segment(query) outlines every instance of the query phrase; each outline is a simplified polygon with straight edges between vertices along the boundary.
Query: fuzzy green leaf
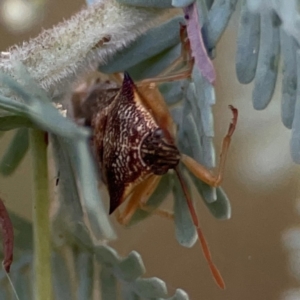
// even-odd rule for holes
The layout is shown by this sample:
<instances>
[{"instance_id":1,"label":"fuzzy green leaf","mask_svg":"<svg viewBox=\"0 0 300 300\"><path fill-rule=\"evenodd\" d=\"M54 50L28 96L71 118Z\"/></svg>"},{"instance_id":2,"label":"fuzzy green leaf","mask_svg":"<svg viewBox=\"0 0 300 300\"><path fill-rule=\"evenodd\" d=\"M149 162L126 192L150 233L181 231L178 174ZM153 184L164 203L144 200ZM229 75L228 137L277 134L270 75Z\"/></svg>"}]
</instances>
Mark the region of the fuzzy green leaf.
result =
<instances>
[{"instance_id":1,"label":"fuzzy green leaf","mask_svg":"<svg viewBox=\"0 0 300 300\"><path fill-rule=\"evenodd\" d=\"M260 16L258 12L254 12L249 9L248 6L247 0L243 0L240 18L237 41L236 60L236 72L237 78L239 82L245 84L249 83L253 80L255 76L258 58L260 42Z\"/></svg>"},{"instance_id":2,"label":"fuzzy green leaf","mask_svg":"<svg viewBox=\"0 0 300 300\"><path fill-rule=\"evenodd\" d=\"M54 254L53 252L52 263L52 274L55 296L56 299L72 300L73 298L72 285L70 281L70 275L66 262L63 258L60 253L56 252Z\"/></svg>"},{"instance_id":3,"label":"fuzzy green leaf","mask_svg":"<svg viewBox=\"0 0 300 300\"><path fill-rule=\"evenodd\" d=\"M171 0L132 0L117 0L119 3L127 5L142 7L149 7L154 8L152 7L159 8L172 8L172 4Z\"/></svg>"},{"instance_id":4,"label":"fuzzy green leaf","mask_svg":"<svg viewBox=\"0 0 300 300\"><path fill-rule=\"evenodd\" d=\"M297 95L297 51L298 45L294 38L289 36L282 28L280 32L281 48L283 60L283 71L282 90L281 113L282 121L285 126L290 129L292 128L292 124L294 119L296 99Z\"/></svg>"},{"instance_id":5,"label":"fuzzy green leaf","mask_svg":"<svg viewBox=\"0 0 300 300\"><path fill-rule=\"evenodd\" d=\"M182 8L187 6L193 3L196 0L172 0L172 4L175 8L176 7Z\"/></svg>"},{"instance_id":6,"label":"fuzzy green leaf","mask_svg":"<svg viewBox=\"0 0 300 300\"><path fill-rule=\"evenodd\" d=\"M104 267L101 268L100 277L101 299L104 300L116 300L118 299L117 294L117 282L115 276L110 272L112 271Z\"/></svg>"},{"instance_id":7,"label":"fuzzy green leaf","mask_svg":"<svg viewBox=\"0 0 300 300\"><path fill-rule=\"evenodd\" d=\"M273 11L269 10L261 13L261 25L260 46L257 67L255 76L254 87L252 95L254 109L261 110L267 107L272 97L275 87L277 77L279 61L280 50L279 27L279 18Z\"/></svg>"},{"instance_id":8,"label":"fuzzy green leaf","mask_svg":"<svg viewBox=\"0 0 300 300\"><path fill-rule=\"evenodd\" d=\"M178 44L174 46L160 52L160 53L132 66L127 70L130 75L135 81L140 81L138 80L153 78L158 75L163 71L174 61L179 57L180 53L181 46L182 45Z\"/></svg>"},{"instance_id":9,"label":"fuzzy green leaf","mask_svg":"<svg viewBox=\"0 0 300 300\"><path fill-rule=\"evenodd\" d=\"M98 178L92 153L89 147L89 139L84 140L74 140L70 141L69 145L70 156L72 165L77 175L78 183L78 187L82 196L82 206L84 206L86 210L88 221L97 239L105 237L108 239L115 239L115 234L110 224L107 212L101 200L97 184L97 178Z\"/></svg>"},{"instance_id":10,"label":"fuzzy green leaf","mask_svg":"<svg viewBox=\"0 0 300 300\"><path fill-rule=\"evenodd\" d=\"M127 71L131 67L145 60L158 54L167 49L176 45L180 42L179 31L179 23L184 21L182 17L176 17L162 25L148 31L147 34L142 36L132 43L130 47L126 48L122 51L113 56L105 65L100 66L100 71L106 73L111 73Z\"/></svg>"},{"instance_id":11,"label":"fuzzy green leaf","mask_svg":"<svg viewBox=\"0 0 300 300\"><path fill-rule=\"evenodd\" d=\"M93 272L93 255L90 253L84 252L80 252L76 260L76 264L78 277L78 285L77 294L78 299L92 299L93 289L93 283L94 279Z\"/></svg>"},{"instance_id":12,"label":"fuzzy green leaf","mask_svg":"<svg viewBox=\"0 0 300 300\"><path fill-rule=\"evenodd\" d=\"M231 215L231 207L230 202L227 196L221 187L217 187L219 188L216 188L216 197L215 201L212 202L204 201L205 204L208 208L212 215L216 218L221 220L230 219ZM198 192L204 200L205 198L205 189L207 185L194 176L191 172L189 174L193 181L195 186L196 186Z\"/></svg>"},{"instance_id":13,"label":"fuzzy green leaf","mask_svg":"<svg viewBox=\"0 0 300 300\"><path fill-rule=\"evenodd\" d=\"M132 281L143 275L145 272L145 268L141 257L137 252L133 251L124 259L119 263L117 269L116 267L114 271L118 273L117 277L125 281Z\"/></svg>"},{"instance_id":14,"label":"fuzzy green leaf","mask_svg":"<svg viewBox=\"0 0 300 300\"><path fill-rule=\"evenodd\" d=\"M4 176L8 176L12 174L16 169L22 161L28 150L29 144L29 140L28 129L26 128L22 128L18 130L14 136L0 162L0 173Z\"/></svg>"},{"instance_id":15,"label":"fuzzy green leaf","mask_svg":"<svg viewBox=\"0 0 300 300\"><path fill-rule=\"evenodd\" d=\"M106 246L96 246L94 250L96 256L99 262L103 264L108 267L111 267L119 263L121 259L120 258L117 252L113 248Z\"/></svg>"},{"instance_id":16,"label":"fuzzy green leaf","mask_svg":"<svg viewBox=\"0 0 300 300\"><path fill-rule=\"evenodd\" d=\"M19 116L13 115L12 116L8 116L0 117L0 131L7 131L15 129L22 127L30 128L34 128L35 127L34 125L27 117L18 115Z\"/></svg>"},{"instance_id":17,"label":"fuzzy green leaf","mask_svg":"<svg viewBox=\"0 0 300 300\"><path fill-rule=\"evenodd\" d=\"M196 229L191 218L191 215L188 207L187 202L180 183L178 179L174 176L173 194L174 196L174 216L175 226L176 238L179 243L185 247L192 247L195 243L197 239L197 234ZM188 182L182 172L181 172L184 179L185 184L188 185Z\"/></svg>"},{"instance_id":18,"label":"fuzzy green leaf","mask_svg":"<svg viewBox=\"0 0 300 300\"><path fill-rule=\"evenodd\" d=\"M177 289L175 295L173 297L166 299L169 300L189 300L189 298L186 292L180 289Z\"/></svg>"},{"instance_id":19,"label":"fuzzy green leaf","mask_svg":"<svg viewBox=\"0 0 300 300\"><path fill-rule=\"evenodd\" d=\"M10 211L9 214L12 222L13 224L15 237L14 235L15 245L15 247L24 253L26 251L32 251L33 243L33 233L32 224L27 220L21 217L14 213L14 212Z\"/></svg>"},{"instance_id":20,"label":"fuzzy green leaf","mask_svg":"<svg viewBox=\"0 0 300 300\"><path fill-rule=\"evenodd\" d=\"M232 14L235 10L236 5L238 0L215 0L211 8L208 13L208 18L204 25L203 30L206 37L206 45L209 51L216 46L216 45L227 26Z\"/></svg>"},{"instance_id":21,"label":"fuzzy green leaf","mask_svg":"<svg viewBox=\"0 0 300 300\"><path fill-rule=\"evenodd\" d=\"M165 282L164 283L161 279L154 277L152 278L142 279L138 279L133 282L130 284L132 288L140 297L145 298L166 297L168 293L167 292L167 288Z\"/></svg>"}]
</instances>

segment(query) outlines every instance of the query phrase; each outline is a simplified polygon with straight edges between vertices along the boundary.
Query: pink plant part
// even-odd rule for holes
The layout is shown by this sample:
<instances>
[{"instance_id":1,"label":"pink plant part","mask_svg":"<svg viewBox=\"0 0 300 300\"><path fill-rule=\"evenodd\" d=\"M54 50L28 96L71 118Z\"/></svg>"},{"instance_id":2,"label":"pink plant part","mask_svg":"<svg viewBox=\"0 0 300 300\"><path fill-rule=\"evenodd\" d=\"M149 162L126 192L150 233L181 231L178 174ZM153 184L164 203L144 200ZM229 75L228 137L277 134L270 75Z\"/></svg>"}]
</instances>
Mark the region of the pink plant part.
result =
<instances>
[{"instance_id":1,"label":"pink plant part","mask_svg":"<svg viewBox=\"0 0 300 300\"><path fill-rule=\"evenodd\" d=\"M11 264L12 264L13 258L13 253L14 237L13 226L6 208L1 198L0 201L0 225L2 233L3 240L4 258L3 262L2 263L4 268L7 273L9 273Z\"/></svg>"},{"instance_id":2,"label":"pink plant part","mask_svg":"<svg viewBox=\"0 0 300 300\"><path fill-rule=\"evenodd\" d=\"M216 76L215 72L214 67L208 55L203 41L197 8L197 2L194 3L183 9L184 10L186 21L188 37L190 41L191 45L192 55L195 59L195 64L199 69L201 73L210 83L214 83Z\"/></svg>"}]
</instances>

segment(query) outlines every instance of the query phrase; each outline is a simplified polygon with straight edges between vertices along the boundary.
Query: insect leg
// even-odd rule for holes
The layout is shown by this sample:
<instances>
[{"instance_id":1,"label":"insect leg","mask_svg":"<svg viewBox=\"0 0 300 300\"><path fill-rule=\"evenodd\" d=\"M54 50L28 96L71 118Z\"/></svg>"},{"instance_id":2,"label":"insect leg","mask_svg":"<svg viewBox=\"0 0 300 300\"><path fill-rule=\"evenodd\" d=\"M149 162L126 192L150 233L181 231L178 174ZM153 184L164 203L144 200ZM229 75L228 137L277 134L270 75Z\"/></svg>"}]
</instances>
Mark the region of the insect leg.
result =
<instances>
[{"instance_id":1,"label":"insect leg","mask_svg":"<svg viewBox=\"0 0 300 300\"><path fill-rule=\"evenodd\" d=\"M157 186L161 177L156 175L151 175L151 176L139 184L135 187L132 193L129 197L130 197L129 201L125 208L123 212L116 211L118 212L116 214L117 220L120 224L124 225L128 224L130 220L135 212L140 206L140 202L146 203L150 195L153 193Z\"/></svg>"},{"instance_id":2,"label":"insect leg","mask_svg":"<svg viewBox=\"0 0 300 300\"><path fill-rule=\"evenodd\" d=\"M170 65L154 78L145 79L136 85L140 85L154 83L160 83L185 79L190 77L193 69L194 64L194 60L191 51L190 42L187 36L186 27L185 25L181 25L180 31L181 43L182 44L180 56L171 63Z\"/></svg>"},{"instance_id":3,"label":"insect leg","mask_svg":"<svg viewBox=\"0 0 300 300\"><path fill-rule=\"evenodd\" d=\"M220 160L217 175L212 174L210 170L201 165L192 158L188 156L183 154L181 160L186 166L195 176L209 185L215 187L219 186L223 178L223 174L225 166L226 158L231 140L231 137L235 129L238 117L238 113L237 109L230 105L230 109L232 110L233 116L232 122L231 122L226 136L224 137L221 150L220 156Z\"/></svg>"},{"instance_id":4,"label":"insect leg","mask_svg":"<svg viewBox=\"0 0 300 300\"><path fill-rule=\"evenodd\" d=\"M220 272L214 263L206 240L203 232L200 226L200 224L193 204L185 184L183 179L178 168L174 168L177 175L186 199L189 209L193 223L197 231L198 238L205 258L208 264L210 270L217 284L221 289L225 289L225 285L224 281Z\"/></svg>"}]
</instances>

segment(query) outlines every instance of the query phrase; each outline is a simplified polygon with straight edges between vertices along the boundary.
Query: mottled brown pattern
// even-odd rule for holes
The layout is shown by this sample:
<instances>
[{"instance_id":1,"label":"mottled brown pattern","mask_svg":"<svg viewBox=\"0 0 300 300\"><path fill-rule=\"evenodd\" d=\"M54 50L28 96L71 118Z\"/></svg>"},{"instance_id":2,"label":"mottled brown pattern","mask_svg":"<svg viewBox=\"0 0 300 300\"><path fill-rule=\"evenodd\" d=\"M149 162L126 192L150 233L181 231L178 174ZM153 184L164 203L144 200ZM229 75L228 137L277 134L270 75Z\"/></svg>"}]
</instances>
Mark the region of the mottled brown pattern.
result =
<instances>
[{"instance_id":1,"label":"mottled brown pattern","mask_svg":"<svg viewBox=\"0 0 300 300\"><path fill-rule=\"evenodd\" d=\"M100 168L102 179L107 186L110 197L110 214L128 197L136 185L148 178L151 174L160 175L165 174L170 168L174 168L179 163L180 155L177 148L165 138L164 132L158 125L151 113L151 109L145 105L145 100L127 73L125 73L123 83L121 88L117 88L114 83L106 82L98 82L91 87L89 91L85 93L84 99L79 101L76 117L80 119L82 123L93 128L93 136L91 141L95 156Z\"/></svg>"},{"instance_id":2,"label":"mottled brown pattern","mask_svg":"<svg viewBox=\"0 0 300 300\"><path fill-rule=\"evenodd\" d=\"M125 75L121 90L111 104L97 114L93 120L92 125L95 131L94 140L95 151L101 164L103 178L107 185L110 196L110 214L121 203L137 184L145 179L151 174L151 167L145 163L141 157L140 149L143 139L149 134L155 131L158 127L152 116L146 109L138 99L139 98L134 84L128 75Z\"/></svg>"},{"instance_id":3,"label":"mottled brown pattern","mask_svg":"<svg viewBox=\"0 0 300 300\"><path fill-rule=\"evenodd\" d=\"M84 119L83 125L91 126L91 122L93 117L98 112L104 109L113 101L120 89L120 88L115 82L109 81L101 81L99 80L90 87L88 91L84 92L87 95L82 99L80 96L78 100L76 100L73 95L72 103L73 101L74 118L79 119ZM74 100L79 103L74 104Z\"/></svg>"},{"instance_id":4,"label":"mottled brown pattern","mask_svg":"<svg viewBox=\"0 0 300 300\"><path fill-rule=\"evenodd\" d=\"M142 143L140 148L141 156L144 162L151 167L151 171L156 175L163 175L170 169L174 168L178 165L180 158L180 154L177 148L174 144L170 144L165 137L163 130L159 128L154 131L146 136Z\"/></svg>"}]
</instances>

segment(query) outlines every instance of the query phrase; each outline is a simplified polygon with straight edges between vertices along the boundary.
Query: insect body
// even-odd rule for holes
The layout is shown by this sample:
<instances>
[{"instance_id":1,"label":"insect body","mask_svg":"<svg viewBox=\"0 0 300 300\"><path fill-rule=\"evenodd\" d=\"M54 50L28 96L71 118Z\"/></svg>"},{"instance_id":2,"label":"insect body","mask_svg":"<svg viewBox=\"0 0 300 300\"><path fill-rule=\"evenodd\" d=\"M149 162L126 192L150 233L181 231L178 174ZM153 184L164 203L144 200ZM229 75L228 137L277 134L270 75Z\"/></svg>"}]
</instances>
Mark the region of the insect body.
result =
<instances>
[{"instance_id":1,"label":"insect body","mask_svg":"<svg viewBox=\"0 0 300 300\"><path fill-rule=\"evenodd\" d=\"M92 147L101 172L102 178L108 189L110 200L110 213L114 212L125 200L129 199L128 203L123 212L118 214L118 220L124 224L128 223L137 208L144 208L149 197L153 193L161 178L169 169L174 169L178 177L185 195L192 219L197 231L198 236L203 252L213 276L220 287L224 288L225 284L218 270L212 261L209 249L199 225L198 218L178 167L180 161L197 177L211 186L218 186L222 179L226 156L230 142L237 120L237 110L230 105L233 115L233 120L223 141L218 172L216 176L192 158L178 151L175 141L175 126L162 96L155 84L165 81L184 78L190 75L193 64L190 64L190 69L182 72L167 74L135 84L126 72L120 88L110 82L104 83L98 82L87 94L83 101L79 103L80 109L75 109L75 117L84 119L84 124L91 126L93 132ZM187 46L186 42L183 46Z\"/></svg>"},{"instance_id":2,"label":"insect body","mask_svg":"<svg viewBox=\"0 0 300 300\"><path fill-rule=\"evenodd\" d=\"M159 126L145 106L142 98L129 75L125 72L123 83L120 91L112 102L104 109L98 112L92 120L92 126L94 130L94 149L102 171L103 178L108 187L110 198L110 214L121 204L140 182L142 182L153 175L164 175L169 169L174 168L178 165L180 158L180 154L173 142L168 140L164 135L164 131Z\"/></svg>"}]
</instances>

